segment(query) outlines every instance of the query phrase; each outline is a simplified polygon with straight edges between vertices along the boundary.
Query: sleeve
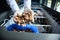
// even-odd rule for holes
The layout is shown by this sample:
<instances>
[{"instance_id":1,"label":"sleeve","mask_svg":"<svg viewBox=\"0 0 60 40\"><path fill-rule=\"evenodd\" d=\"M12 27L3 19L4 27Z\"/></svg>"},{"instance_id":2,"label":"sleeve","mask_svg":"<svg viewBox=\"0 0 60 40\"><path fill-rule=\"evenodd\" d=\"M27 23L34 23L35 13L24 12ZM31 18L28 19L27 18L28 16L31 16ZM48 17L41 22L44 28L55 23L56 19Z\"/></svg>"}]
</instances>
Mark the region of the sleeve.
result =
<instances>
[{"instance_id":1,"label":"sleeve","mask_svg":"<svg viewBox=\"0 0 60 40\"><path fill-rule=\"evenodd\" d=\"M30 30L31 30L35 33L39 33L38 28L36 26L32 25L30 28Z\"/></svg>"},{"instance_id":2,"label":"sleeve","mask_svg":"<svg viewBox=\"0 0 60 40\"><path fill-rule=\"evenodd\" d=\"M19 8L15 0L6 0L8 5L9 5L13 12L17 11L18 9L19 11Z\"/></svg>"},{"instance_id":3,"label":"sleeve","mask_svg":"<svg viewBox=\"0 0 60 40\"><path fill-rule=\"evenodd\" d=\"M8 32L9 31L13 31L13 25L11 25L7 27Z\"/></svg>"}]
</instances>

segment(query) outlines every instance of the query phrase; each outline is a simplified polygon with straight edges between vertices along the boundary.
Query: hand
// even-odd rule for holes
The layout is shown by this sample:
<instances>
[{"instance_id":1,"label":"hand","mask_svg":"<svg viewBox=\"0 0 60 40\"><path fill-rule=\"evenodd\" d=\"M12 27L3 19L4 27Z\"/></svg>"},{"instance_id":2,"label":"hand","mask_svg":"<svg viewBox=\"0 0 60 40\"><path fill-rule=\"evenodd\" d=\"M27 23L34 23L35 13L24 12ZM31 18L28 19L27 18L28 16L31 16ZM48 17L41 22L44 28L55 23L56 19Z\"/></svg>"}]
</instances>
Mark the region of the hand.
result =
<instances>
[{"instance_id":1,"label":"hand","mask_svg":"<svg viewBox=\"0 0 60 40\"><path fill-rule=\"evenodd\" d=\"M17 10L14 12L14 16L18 14L19 15L23 14L18 10Z\"/></svg>"}]
</instances>

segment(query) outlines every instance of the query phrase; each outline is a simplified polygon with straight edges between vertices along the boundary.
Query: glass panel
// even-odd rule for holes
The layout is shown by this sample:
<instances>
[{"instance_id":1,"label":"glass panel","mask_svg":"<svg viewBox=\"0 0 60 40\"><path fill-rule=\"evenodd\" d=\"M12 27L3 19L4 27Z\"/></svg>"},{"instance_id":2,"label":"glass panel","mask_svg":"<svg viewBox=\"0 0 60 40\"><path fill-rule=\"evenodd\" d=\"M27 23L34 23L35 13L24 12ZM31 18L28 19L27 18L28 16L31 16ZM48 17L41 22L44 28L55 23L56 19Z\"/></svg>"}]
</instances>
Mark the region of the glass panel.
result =
<instances>
[{"instance_id":1,"label":"glass panel","mask_svg":"<svg viewBox=\"0 0 60 40\"><path fill-rule=\"evenodd\" d=\"M47 7L51 7L51 4L52 0L48 0Z\"/></svg>"},{"instance_id":2,"label":"glass panel","mask_svg":"<svg viewBox=\"0 0 60 40\"><path fill-rule=\"evenodd\" d=\"M42 4L42 0L40 0L40 4Z\"/></svg>"},{"instance_id":3,"label":"glass panel","mask_svg":"<svg viewBox=\"0 0 60 40\"><path fill-rule=\"evenodd\" d=\"M58 2L57 5L56 11L60 12L60 2Z\"/></svg>"}]
</instances>

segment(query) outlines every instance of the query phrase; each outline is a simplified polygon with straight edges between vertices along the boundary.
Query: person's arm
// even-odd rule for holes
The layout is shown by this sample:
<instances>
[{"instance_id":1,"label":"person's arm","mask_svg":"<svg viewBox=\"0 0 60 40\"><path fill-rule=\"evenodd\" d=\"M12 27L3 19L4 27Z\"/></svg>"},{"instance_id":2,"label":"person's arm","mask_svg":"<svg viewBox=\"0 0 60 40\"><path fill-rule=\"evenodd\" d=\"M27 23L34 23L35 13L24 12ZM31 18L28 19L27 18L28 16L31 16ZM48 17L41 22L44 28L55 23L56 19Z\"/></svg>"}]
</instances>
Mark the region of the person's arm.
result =
<instances>
[{"instance_id":1,"label":"person's arm","mask_svg":"<svg viewBox=\"0 0 60 40\"><path fill-rule=\"evenodd\" d=\"M9 5L13 12L18 11L19 11L19 9L18 5L15 0L6 0L8 5Z\"/></svg>"},{"instance_id":2,"label":"person's arm","mask_svg":"<svg viewBox=\"0 0 60 40\"><path fill-rule=\"evenodd\" d=\"M9 25L6 29L9 31L13 31L13 25Z\"/></svg>"},{"instance_id":3,"label":"person's arm","mask_svg":"<svg viewBox=\"0 0 60 40\"><path fill-rule=\"evenodd\" d=\"M9 5L14 14L13 16L17 15L18 14L22 14L20 11L20 10L16 1L14 0L6 0L8 5Z\"/></svg>"},{"instance_id":4,"label":"person's arm","mask_svg":"<svg viewBox=\"0 0 60 40\"><path fill-rule=\"evenodd\" d=\"M7 30L10 31L17 32L13 27L13 25L11 25L7 27Z\"/></svg>"},{"instance_id":5,"label":"person's arm","mask_svg":"<svg viewBox=\"0 0 60 40\"><path fill-rule=\"evenodd\" d=\"M38 28L36 26L32 25L31 24L30 30L32 30L32 32L37 33L39 33Z\"/></svg>"}]
</instances>

